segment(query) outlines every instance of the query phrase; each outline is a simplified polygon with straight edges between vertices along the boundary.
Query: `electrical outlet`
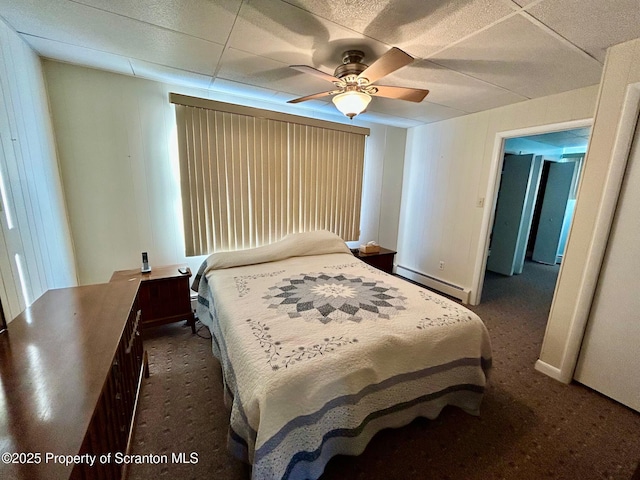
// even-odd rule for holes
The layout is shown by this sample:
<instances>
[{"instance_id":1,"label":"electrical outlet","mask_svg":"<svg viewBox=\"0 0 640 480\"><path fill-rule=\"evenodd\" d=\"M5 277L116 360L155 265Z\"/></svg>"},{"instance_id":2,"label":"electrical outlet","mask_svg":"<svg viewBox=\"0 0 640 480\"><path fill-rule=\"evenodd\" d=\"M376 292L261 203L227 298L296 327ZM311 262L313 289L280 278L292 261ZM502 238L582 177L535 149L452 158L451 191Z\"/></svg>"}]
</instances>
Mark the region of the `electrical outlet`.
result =
<instances>
[{"instance_id":1,"label":"electrical outlet","mask_svg":"<svg viewBox=\"0 0 640 480\"><path fill-rule=\"evenodd\" d=\"M445 263L444 261L440 261L439 264L439 270L444 270Z\"/></svg>"}]
</instances>

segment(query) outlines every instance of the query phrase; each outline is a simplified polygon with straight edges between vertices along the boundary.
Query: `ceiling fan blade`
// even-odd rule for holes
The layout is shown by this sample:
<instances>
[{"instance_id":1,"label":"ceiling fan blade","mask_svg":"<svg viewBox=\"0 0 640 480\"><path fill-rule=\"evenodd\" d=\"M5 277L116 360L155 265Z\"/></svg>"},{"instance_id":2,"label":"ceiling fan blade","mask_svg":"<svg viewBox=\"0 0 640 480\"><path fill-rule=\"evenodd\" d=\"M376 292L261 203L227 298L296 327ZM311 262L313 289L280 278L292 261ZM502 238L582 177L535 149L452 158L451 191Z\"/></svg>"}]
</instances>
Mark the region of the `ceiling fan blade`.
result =
<instances>
[{"instance_id":1,"label":"ceiling fan blade","mask_svg":"<svg viewBox=\"0 0 640 480\"><path fill-rule=\"evenodd\" d=\"M359 74L358 78L367 78L370 84L381 78L413 62L415 59L403 51L393 46L392 48L361 73Z\"/></svg>"},{"instance_id":2,"label":"ceiling fan blade","mask_svg":"<svg viewBox=\"0 0 640 480\"><path fill-rule=\"evenodd\" d=\"M329 82L336 82L340 80L332 75L331 75L314 68L310 66L304 65L292 65L289 67L304 73L310 74Z\"/></svg>"},{"instance_id":3,"label":"ceiling fan blade","mask_svg":"<svg viewBox=\"0 0 640 480\"><path fill-rule=\"evenodd\" d=\"M293 104L302 102L319 98L337 93L336 91L328 91L324 92L321 92L314 94L294 99L287 101L287 103L293 103Z\"/></svg>"},{"instance_id":4,"label":"ceiling fan blade","mask_svg":"<svg viewBox=\"0 0 640 480\"><path fill-rule=\"evenodd\" d=\"M429 92L429 90L411 88L379 85L374 85L378 92L373 95L395 99L400 99L413 102L421 102L426 97Z\"/></svg>"}]
</instances>

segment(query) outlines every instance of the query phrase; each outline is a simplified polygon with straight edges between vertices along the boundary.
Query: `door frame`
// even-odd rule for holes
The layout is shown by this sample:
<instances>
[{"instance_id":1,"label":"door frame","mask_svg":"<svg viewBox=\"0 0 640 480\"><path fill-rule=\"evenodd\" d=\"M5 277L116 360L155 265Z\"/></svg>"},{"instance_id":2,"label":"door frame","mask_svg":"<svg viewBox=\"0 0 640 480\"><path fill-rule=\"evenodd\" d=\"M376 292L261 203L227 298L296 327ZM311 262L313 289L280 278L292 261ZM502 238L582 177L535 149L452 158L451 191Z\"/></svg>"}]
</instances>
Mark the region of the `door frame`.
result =
<instances>
[{"instance_id":1,"label":"door frame","mask_svg":"<svg viewBox=\"0 0 640 480\"><path fill-rule=\"evenodd\" d=\"M640 82L626 84L616 128L607 173L603 185L601 201L595 216L594 228L589 243L585 261L580 271L570 270L571 275L579 277L575 306L567 320L569 328L566 336L560 365L554 366L540 359L534 364L537 370L564 383L569 383L572 379L578 359L605 253L621 188L635 135L636 129L640 123ZM550 318L555 314L555 296L551 307ZM580 200L578 196L576 210Z\"/></svg>"},{"instance_id":2,"label":"door frame","mask_svg":"<svg viewBox=\"0 0 640 480\"><path fill-rule=\"evenodd\" d=\"M494 220L501 172L504 160L504 145L506 140L510 138L542 134L587 127L592 127L594 118L583 119L551 124L542 125L507 131L497 132L494 141L494 146L489 176L490 180L484 198L491 201L491 207L484 209L477 254L474 267L473 282L469 303L474 306L480 303L486 267L491 229Z\"/></svg>"}]
</instances>

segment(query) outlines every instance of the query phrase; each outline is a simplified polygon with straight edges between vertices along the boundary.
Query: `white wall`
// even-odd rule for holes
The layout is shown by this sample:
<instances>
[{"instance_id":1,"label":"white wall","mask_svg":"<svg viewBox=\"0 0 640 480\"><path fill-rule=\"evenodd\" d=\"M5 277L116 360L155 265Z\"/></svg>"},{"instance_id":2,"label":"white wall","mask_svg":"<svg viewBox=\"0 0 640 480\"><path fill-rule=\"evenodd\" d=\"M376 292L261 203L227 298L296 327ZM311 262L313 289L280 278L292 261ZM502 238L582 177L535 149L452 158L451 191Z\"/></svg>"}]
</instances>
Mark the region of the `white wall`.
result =
<instances>
[{"instance_id":1,"label":"white wall","mask_svg":"<svg viewBox=\"0 0 640 480\"><path fill-rule=\"evenodd\" d=\"M631 145L640 107L640 39L612 47L608 52L599 94L589 149L586 157L572 226L550 313L541 353L536 368L564 382L568 382L572 379L608 240L612 220ZM630 295L637 294L637 283L628 290Z\"/></svg>"},{"instance_id":2,"label":"white wall","mask_svg":"<svg viewBox=\"0 0 640 480\"><path fill-rule=\"evenodd\" d=\"M139 267L141 251L148 251L151 265L186 263L195 271L204 257L185 258L174 127L175 123L174 107L168 102L169 91L235 103L249 104L248 100L201 90L176 87L166 84L45 60L44 65L48 86L72 233L75 247L80 284L86 284L108 281L113 271ZM393 249L397 235L401 179L398 172L402 168L405 129L364 124L372 129L366 148L361 229L361 240L376 240ZM270 108L268 104L254 104L258 108Z\"/></svg>"},{"instance_id":3,"label":"white wall","mask_svg":"<svg viewBox=\"0 0 640 480\"><path fill-rule=\"evenodd\" d=\"M372 240L389 249L396 249L397 244L402 184L402 176L406 138L406 129L373 124L369 126L371 134L367 140L361 216L361 234L360 243L365 243Z\"/></svg>"},{"instance_id":4,"label":"white wall","mask_svg":"<svg viewBox=\"0 0 640 480\"><path fill-rule=\"evenodd\" d=\"M397 265L464 289L474 302L474 282L480 271L484 256L485 234L495 198L493 187L496 181L495 161L497 133L536 126L589 118L593 116L598 86L593 86L511 105L504 107L408 129L399 231ZM444 261L444 270L439 269L439 261ZM479 199L485 203L483 207L476 206Z\"/></svg>"},{"instance_id":5,"label":"white wall","mask_svg":"<svg viewBox=\"0 0 640 480\"><path fill-rule=\"evenodd\" d=\"M0 295L7 320L12 319L49 289L76 285L76 275L73 251L62 191L45 86L40 59L13 31L0 20L0 171L3 181L0 246Z\"/></svg>"}]
</instances>

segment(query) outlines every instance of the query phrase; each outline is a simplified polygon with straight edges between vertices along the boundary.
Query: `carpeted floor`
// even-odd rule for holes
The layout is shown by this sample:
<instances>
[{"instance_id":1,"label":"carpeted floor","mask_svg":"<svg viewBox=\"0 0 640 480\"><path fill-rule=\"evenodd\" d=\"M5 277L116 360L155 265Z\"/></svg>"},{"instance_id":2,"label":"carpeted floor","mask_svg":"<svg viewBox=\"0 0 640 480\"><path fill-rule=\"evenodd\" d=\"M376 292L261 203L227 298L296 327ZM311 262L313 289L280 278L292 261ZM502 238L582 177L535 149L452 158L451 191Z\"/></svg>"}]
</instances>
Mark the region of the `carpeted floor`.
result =
<instances>
[{"instance_id":1,"label":"carpeted floor","mask_svg":"<svg viewBox=\"0 0 640 480\"><path fill-rule=\"evenodd\" d=\"M380 432L359 457L336 457L328 465L322 480L353 479L536 479L630 479L640 460L640 414L629 409L579 384L563 385L535 371L533 367L540 350L558 268L526 262L524 274L510 278L487 273L481 306L471 307L485 321L492 339L494 362L480 417L474 417L454 408L446 408L435 421L420 419L403 428ZM212 355L210 340L191 334L189 328L178 323L145 332L145 345L149 353L151 376L144 381L132 454L168 454L169 463L132 465L129 480L165 478L232 480L247 480L251 470L226 452L228 413L223 405L220 367ZM171 463L171 453L197 454L197 464ZM209 332L204 328L198 332L204 336Z\"/></svg>"}]
</instances>

